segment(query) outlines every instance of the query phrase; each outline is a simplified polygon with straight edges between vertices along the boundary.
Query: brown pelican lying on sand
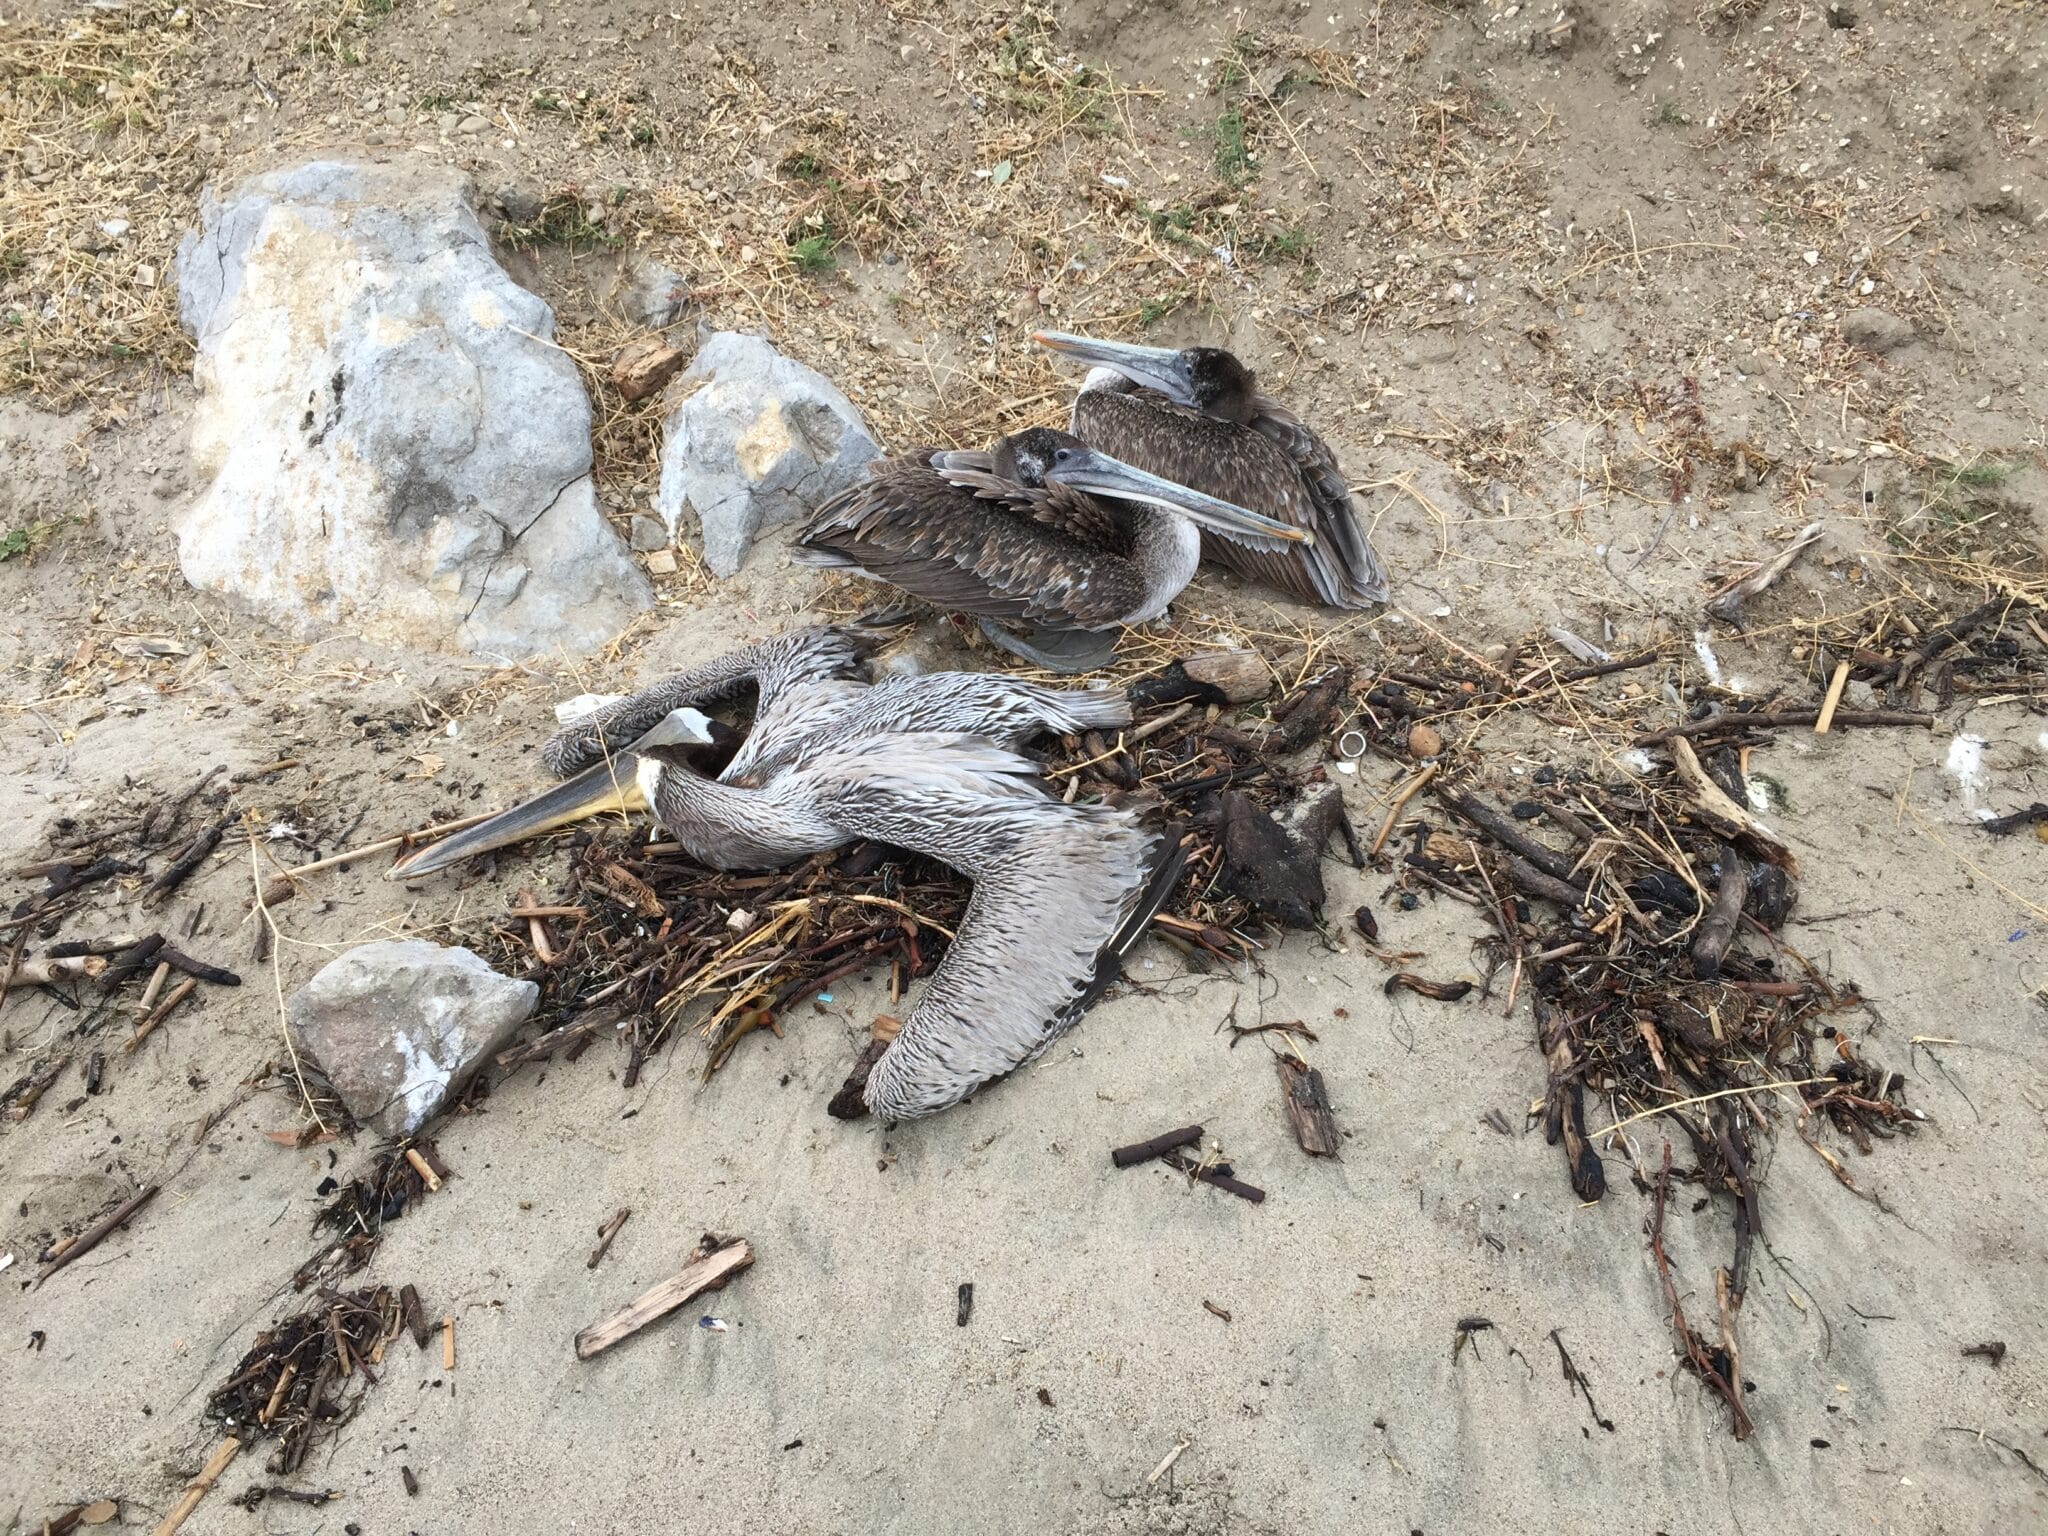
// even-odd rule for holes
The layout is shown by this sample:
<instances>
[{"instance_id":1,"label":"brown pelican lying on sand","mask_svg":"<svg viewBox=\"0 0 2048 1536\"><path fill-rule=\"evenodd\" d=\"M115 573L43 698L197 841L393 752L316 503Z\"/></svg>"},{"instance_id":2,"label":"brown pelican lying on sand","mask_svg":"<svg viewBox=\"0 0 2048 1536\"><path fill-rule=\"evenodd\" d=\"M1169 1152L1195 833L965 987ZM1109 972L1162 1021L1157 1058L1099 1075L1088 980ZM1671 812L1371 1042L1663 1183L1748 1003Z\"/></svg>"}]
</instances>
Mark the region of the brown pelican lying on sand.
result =
<instances>
[{"instance_id":1,"label":"brown pelican lying on sand","mask_svg":"<svg viewBox=\"0 0 2048 1536\"><path fill-rule=\"evenodd\" d=\"M992 641L1035 664L1059 672L1081 672L1107 663L1113 643L1105 631L1158 618L1196 572L1204 528L1250 549L1269 552L1312 540L1310 532L1123 464L1063 433L1040 428L1000 439L989 452L922 450L871 465L870 479L829 500L814 513L791 549L800 563L857 571L946 608L975 615ZM1026 637L1002 626L1021 622L1034 627Z\"/></svg>"},{"instance_id":2,"label":"brown pelican lying on sand","mask_svg":"<svg viewBox=\"0 0 2048 1536\"><path fill-rule=\"evenodd\" d=\"M1175 351L1050 332L1035 335L1040 346L1094 365L1072 409L1070 427L1088 445L1140 469L1266 515L1315 537L1295 544L1252 544L1236 539L1228 528L1207 528L1203 550L1221 563L1301 598L1338 608L1359 608L1388 600L1388 579L1355 516L1351 495L1328 444L1277 401L1257 391L1255 375L1231 352L1206 346Z\"/></svg>"},{"instance_id":3,"label":"brown pelican lying on sand","mask_svg":"<svg viewBox=\"0 0 2048 1536\"><path fill-rule=\"evenodd\" d=\"M591 764L535 799L400 861L389 877L409 880L603 809L648 806L691 857L720 870L774 867L866 837L925 854L969 875L975 887L958 936L912 1012L872 1070L862 1097L875 1114L894 1122L940 1111L1035 1057L1071 1026L1118 976L1121 961L1168 895L1182 861L1177 837L1143 827L1134 812L1104 805L1065 805L1045 792L1036 765L1016 752L1031 736L1128 724L1129 704L1119 691L1056 691L993 674L937 673L864 684L853 674L880 631L854 625L801 630L740 651L630 698L556 734L543 753L558 771ZM689 752L712 742L710 723L694 706L752 683L760 690L755 724L738 753L716 780L690 767Z\"/></svg>"}]
</instances>

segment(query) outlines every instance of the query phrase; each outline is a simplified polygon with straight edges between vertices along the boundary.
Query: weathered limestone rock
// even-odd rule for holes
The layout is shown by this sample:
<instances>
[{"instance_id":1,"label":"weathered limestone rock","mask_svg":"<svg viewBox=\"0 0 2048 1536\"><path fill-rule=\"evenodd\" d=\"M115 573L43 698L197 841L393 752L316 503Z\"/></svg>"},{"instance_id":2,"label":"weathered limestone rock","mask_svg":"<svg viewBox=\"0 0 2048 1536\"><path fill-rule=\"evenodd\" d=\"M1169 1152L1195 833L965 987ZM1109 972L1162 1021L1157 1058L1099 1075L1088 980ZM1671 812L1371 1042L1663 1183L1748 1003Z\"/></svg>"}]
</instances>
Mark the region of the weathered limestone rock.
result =
<instances>
[{"instance_id":1,"label":"weathered limestone rock","mask_svg":"<svg viewBox=\"0 0 2048 1536\"><path fill-rule=\"evenodd\" d=\"M343 1102L360 1123L390 1138L411 1134L438 1112L480 1062L503 1047L538 1005L538 985L498 974L470 950L410 940L372 942L349 950L321 969L288 999L287 1018L300 1047L317 1061Z\"/></svg>"},{"instance_id":2,"label":"weathered limestone rock","mask_svg":"<svg viewBox=\"0 0 2048 1536\"><path fill-rule=\"evenodd\" d=\"M519 657L600 647L652 600L647 584L597 509L590 472L589 404L573 362L550 344L552 311L498 267L458 174L433 166L317 162L252 178L223 203L206 194L200 230L187 235L177 256L182 318L198 342L195 376L205 395L193 428L193 458L207 487L179 527L180 564L193 585L230 594L283 625L307 633L339 627L380 642Z\"/></svg>"},{"instance_id":3,"label":"weathered limestone rock","mask_svg":"<svg viewBox=\"0 0 2048 1536\"><path fill-rule=\"evenodd\" d=\"M819 373L782 355L760 337L726 331L704 336L689 369L669 385L666 399L673 403L667 420L657 510L673 534L687 504L701 523L706 564L717 577L736 574L760 531L803 516L834 494L859 480L880 451L851 402Z\"/></svg>"}]
</instances>

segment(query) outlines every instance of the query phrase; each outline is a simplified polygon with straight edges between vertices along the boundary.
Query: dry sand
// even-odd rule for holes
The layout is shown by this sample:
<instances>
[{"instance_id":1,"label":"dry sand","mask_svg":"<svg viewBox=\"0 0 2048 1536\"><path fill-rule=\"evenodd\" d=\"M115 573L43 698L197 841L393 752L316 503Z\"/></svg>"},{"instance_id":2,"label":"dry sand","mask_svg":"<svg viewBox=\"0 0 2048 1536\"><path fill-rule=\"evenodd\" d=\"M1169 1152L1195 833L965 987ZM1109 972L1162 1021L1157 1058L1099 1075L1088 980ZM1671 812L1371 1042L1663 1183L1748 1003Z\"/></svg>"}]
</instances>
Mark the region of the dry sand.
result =
<instances>
[{"instance_id":1,"label":"dry sand","mask_svg":"<svg viewBox=\"0 0 2048 1536\"><path fill-rule=\"evenodd\" d=\"M1544 1080L1525 1009L1381 995L1382 965L1339 944L1291 934L1254 976L1194 978L1161 946L1046 1060L960 1110L889 1133L822 1114L879 1001L873 985L845 986L700 1085L694 1040L659 1056L631 1093L609 1048L519 1074L437 1133L456 1178L390 1229L369 1273L458 1318L457 1369L400 1341L358 1414L297 1479L344 1494L328 1508L228 1502L262 1474L256 1453L234 1465L187 1532L626 1530L2013 1532L2048 1528L2043 845L1974 832L1974 812L2048 799L2048 725L2038 700L1962 700L1934 731L1788 733L1758 756L1806 875L1789 939L1877 1004L1865 1048L1907 1072L1930 1127L1852 1164L1859 1200L1780 1122L1743 1335L1756 1437L1735 1443L1720 1404L1679 1368L1624 1149L1608 1148L1609 1196L1583 1208L1523 1111ZM1504 6L1344 19L1263 5L1242 21L1368 60L1363 97L1311 86L1287 108L1313 174L1270 120L1253 135L1267 201L1314 234L1319 267L1243 289L1175 244L1201 290L1152 334L1228 337L1329 432L1369 494L1402 604L1476 649L1554 622L1688 647L1707 575L1819 517L1824 542L1716 661L1755 690L1811 691L1790 660L1801 622L1907 593L1937 621L1984 597L1983 571L2041 569L2039 11L1901 4L1834 28L1817 5L1584 7L1584 45L1558 57L1487 37ZM78 519L0 570L10 737L0 795L0 866L44 856L56 817L110 818L218 763L304 762L237 798L325 851L502 801L532 778L552 698L624 684L795 619L812 593L772 544L715 593L681 576L620 658L513 673L377 652L342 636L305 647L182 587L172 558L188 392L174 347L150 363L58 369L0 407L0 525ZM282 1052L276 1000L342 946L403 931L441 937L560 867L556 852L408 895L365 864L330 874L286 908L276 972L250 958L248 848L233 838L168 913L247 984L202 996L84 1101L75 1070L0 1145L0 1531L118 1494L125 1526L153 1526L215 1443L202 1403L290 1294L322 1178L368 1162L368 1140L289 1151L262 1135L300 1124L289 1090L260 1091L194 1146L192 1125ZM1121 215L1085 200L1112 167L1164 202L1213 178L1214 69L1235 23L1207 7L1074 6L1057 38L1136 88L1113 132L1009 152L959 101L986 84L988 17L771 6L762 22L619 5L533 14L496 1L386 16L360 69L321 54L292 72L275 122L243 78L307 8L276 6L240 34L205 10L206 63L156 104L168 123L204 128L209 175L262 164L267 136L359 144L365 92L525 103L535 87L627 73L687 125L693 38L748 61L764 98L822 102L947 186L1011 152L1020 196L1065 186L1066 242L1116 263ZM902 231L905 265L852 251L776 338L848 384L887 427L986 416L977 327L998 312L1004 369L1022 353L1011 303L1028 280L1059 323L1103 316L1030 242L983 224L963 259L982 312L904 287L940 258ZM641 150L541 114L515 154L442 136L435 104L419 134L490 179L512 172L741 196L761 178L684 142ZM728 1289L587 1364L571 1337L673 1270L703 1230L746 1234L760 1260ZM1346 1142L1341 1160L1307 1160L1286 1131L1266 1050L1217 1032L1237 1016L1308 1020ZM1882 361L1844 352L1803 284L1845 275L1866 246L1927 341ZM1387 879L1329 862L1333 916L1366 901L1431 975L1474 974L1477 914L1448 901L1400 913ZM1707 472L1650 557L1679 440L1654 405L1693 378L1712 444L1751 443L1780 469L1758 489ZM1256 1208L1153 1167L1112 1171L1109 1146L1200 1120L1269 1200ZM36 1290L34 1254L151 1180L165 1191L130 1229ZM1475 740L1491 771L1600 759L1583 734L1509 720ZM546 252L530 271L576 337L604 343L597 260ZM1677 1203L1666 1235L1693 1308L1708 1311L1728 1220ZM0 1013L0 1081L68 1028L72 1014L36 993ZM1575 248L1531 290L1515 240L1575 220L1607 243ZM1181 612L1297 622L1210 574ZM833 91L909 71L900 46L951 93ZM1363 823L1398 776L1370 758L1346 788ZM1132 301L1185 286L1155 261L1108 283ZM175 634L190 654L124 664L115 639ZM137 927L141 914L109 890L74 931ZM1956 733L1985 741L1981 790L1946 769ZM622 1204L635 1212L600 1268L584 1268L597 1224ZM1402 230L1388 219L1450 196L1465 222ZM1606 1431L1562 1376L1553 1330L1588 1380ZM1476 135L1454 103L1492 100L1503 131ZM657 220L656 254L712 260ZM1724 138L1707 121L1744 104L1765 114ZM1953 467L1990 462L1998 477L1965 496ZM645 464L608 466L621 507ZM2000 1368L1960 1350L1996 1338L2010 1349ZM1483 302L1444 297L1471 263ZM1629 1135L1650 1162L1664 1135L1646 1122ZM1812 82L1789 106L1759 79ZM1663 29L1638 77L1630 39ZM1384 308L1337 301L1386 281ZM1457 1323L1494 1323L1454 1356ZM719 321L760 317L728 293ZM1885 245L1925 205L1927 230Z\"/></svg>"}]
</instances>

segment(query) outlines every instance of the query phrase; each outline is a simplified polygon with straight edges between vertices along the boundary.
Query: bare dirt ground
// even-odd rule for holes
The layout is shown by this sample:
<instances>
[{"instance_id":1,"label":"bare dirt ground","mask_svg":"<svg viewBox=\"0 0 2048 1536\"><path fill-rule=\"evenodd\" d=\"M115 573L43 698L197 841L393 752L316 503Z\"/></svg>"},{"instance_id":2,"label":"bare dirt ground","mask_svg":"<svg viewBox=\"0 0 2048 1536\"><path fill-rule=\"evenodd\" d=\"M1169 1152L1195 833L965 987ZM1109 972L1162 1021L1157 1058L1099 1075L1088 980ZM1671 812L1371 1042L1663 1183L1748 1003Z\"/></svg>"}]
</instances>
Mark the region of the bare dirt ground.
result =
<instances>
[{"instance_id":1,"label":"bare dirt ground","mask_svg":"<svg viewBox=\"0 0 2048 1536\"><path fill-rule=\"evenodd\" d=\"M145 875L106 885L66 933L168 925L246 980L207 989L87 1096L76 1066L1 1136L0 1528L28 1531L85 1499L119 1496L125 1525L154 1525L219 1436L201 1407L263 1324L290 1309L321 1179L369 1160L368 1138L297 1149L279 999L339 949L373 936L461 934L558 866L546 849L484 881L392 887L369 859L314 879L280 911L275 962L254 959L250 875L499 803L533 779L550 705L782 627L823 594L770 543L717 587L687 560L614 655L513 668L291 638L182 584L174 558L191 387L169 270L202 188L312 153L413 153L462 165L499 205L507 265L549 299L594 391L603 493L622 521L654 488L655 412L618 401L603 365L629 331L606 297L631 252L683 271L712 324L756 326L847 389L889 444L967 440L1060 415L1072 383L1028 346L1034 325L1229 344L1331 438L1364 493L1398 606L1351 640L1409 649L1427 625L1480 657L1556 623L1621 653L1666 644L1663 668L1596 688L1600 716L1670 724L1665 684L1817 697L1813 647L1922 631L2000 594L2042 618L2048 183L2041 144L2048 15L2038 3L1260 4L519 6L515 0L225 0L80 6L33 0L0 25L0 655L9 728L0 867L47 858L64 829L132 817L219 762L236 830L162 913L135 906ZM962 1110L889 1134L821 1114L880 995L864 983L699 1085L694 1041L670 1048L630 1092L605 1050L517 1075L438 1132L457 1179L390 1231L371 1271L459 1319L460 1364L397 1348L354 1419L297 1479L344 1502L234 1508L261 1461L246 1454L186 1531L604 1529L1214 1531L2017 1531L2048 1526L2048 1227L2048 884L2040 839L1982 837L1976 817L2048 799L2048 716L2039 691L1958 697L1931 731L1788 732L1755 755L1806 875L1788 938L1879 1005L1868 1047L1907 1073L1930 1127L1853 1162L1860 1200L1782 1131L1743 1335L1754 1438L1680 1367L1623 1151L1604 1202L1580 1207L1523 1110L1544 1079L1526 1011L1380 996L1384 969L1338 937L1290 936L1253 978L1193 977L1156 945L1066 1048ZM670 1271L703 1229L747 1233L762 1259L735 1287L594 1364L573 1359L571 1335ZM1312 1164L1292 1145L1262 1051L1227 1050L1216 1021L1254 998L1264 1017L1314 1020L1346 1154ZM1151 1169L1111 1176L1104 1147L1198 1119L1272 1192L1257 1209ZM1388 877L1330 864L1332 915L1369 901L1436 974L1471 968L1479 918L1453 901L1382 907ZM1610 733L1527 718L1453 732L1497 771L1614 763ZM1281 644L1324 622L1209 572L1176 609L1191 636L1221 622ZM1813 555L1697 655L1705 594L1815 520ZM67 1040L82 1015L40 989L5 1000L0 1083ZM38 1289L36 1256L147 1182L165 1191L128 1230ZM1727 1216L1678 1207L1666 1239L1706 1313ZM1359 823L1375 827L1406 768L1366 758L1348 784ZM621 1204L636 1212L599 1270L584 1268L594 1226ZM1559 1373L1558 1329L1611 1431ZM1456 1321L1496 1325L1454 1353Z\"/></svg>"}]
</instances>

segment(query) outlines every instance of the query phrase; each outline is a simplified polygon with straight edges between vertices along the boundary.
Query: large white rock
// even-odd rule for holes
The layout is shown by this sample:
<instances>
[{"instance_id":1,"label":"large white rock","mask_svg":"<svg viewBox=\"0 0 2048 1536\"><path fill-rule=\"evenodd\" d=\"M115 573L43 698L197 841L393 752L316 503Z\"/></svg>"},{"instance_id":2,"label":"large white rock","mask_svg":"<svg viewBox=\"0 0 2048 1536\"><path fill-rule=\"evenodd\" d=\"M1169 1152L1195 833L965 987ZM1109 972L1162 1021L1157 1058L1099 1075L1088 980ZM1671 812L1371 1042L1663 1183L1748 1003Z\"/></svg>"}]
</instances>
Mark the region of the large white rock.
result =
<instances>
[{"instance_id":1,"label":"large white rock","mask_svg":"<svg viewBox=\"0 0 2048 1536\"><path fill-rule=\"evenodd\" d=\"M177 261L182 319L197 341L195 375L204 395L193 429L193 458L207 487L178 528L181 567L193 585L234 595L272 620L306 633L339 627L381 642L518 657L601 646L652 600L646 582L600 514L591 480L590 405L573 362L551 344L551 309L512 281L493 258L464 177L438 166L317 162L254 177L223 203L207 192L200 228L182 241Z\"/></svg>"},{"instance_id":2,"label":"large white rock","mask_svg":"<svg viewBox=\"0 0 2048 1536\"><path fill-rule=\"evenodd\" d=\"M686 506L698 515L707 567L720 578L737 573L760 531L802 517L843 488L861 479L879 450L855 406L821 374L781 354L761 337L732 332L705 334L689 369L668 386L667 400L674 402L666 422L657 510L673 536Z\"/></svg>"},{"instance_id":3,"label":"large white rock","mask_svg":"<svg viewBox=\"0 0 2048 1536\"><path fill-rule=\"evenodd\" d=\"M534 982L502 976L471 950L415 940L371 942L351 949L326 965L292 995L287 1004L288 1022L301 1048L315 1059L357 1122L393 1138L411 1134L435 1115L483 1059L501 1049L536 1008L540 989Z\"/></svg>"}]
</instances>

